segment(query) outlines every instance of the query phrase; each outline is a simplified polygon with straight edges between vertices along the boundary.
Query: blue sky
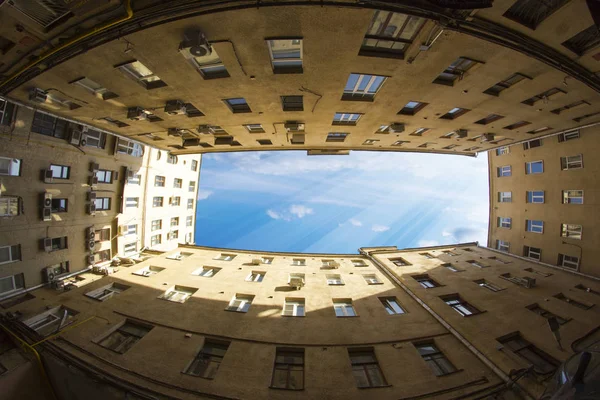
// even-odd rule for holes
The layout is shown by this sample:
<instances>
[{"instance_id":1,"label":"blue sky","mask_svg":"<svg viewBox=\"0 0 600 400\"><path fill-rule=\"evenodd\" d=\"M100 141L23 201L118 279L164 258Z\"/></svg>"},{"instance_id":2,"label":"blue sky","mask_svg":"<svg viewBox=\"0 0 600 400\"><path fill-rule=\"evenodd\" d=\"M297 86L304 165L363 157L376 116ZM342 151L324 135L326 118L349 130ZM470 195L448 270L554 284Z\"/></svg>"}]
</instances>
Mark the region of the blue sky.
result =
<instances>
[{"instance_id":1,"label":"blue sky","mask_svg":"<svg viewBox=\"0 0 600 400\"><path fill-rule=\"evenodd\" d=\"M256 250L329 253L356 253L359 247L393 245L400 248L437 245L477 240L485 246L487 238L488 195L487 153L480 154L477 158L449 155L383 152L352 152L347 156L307 156L305 151L270 151L208 154L203 156L197 207L196 241L198 245Z\"/></svg>"}]
</instances>

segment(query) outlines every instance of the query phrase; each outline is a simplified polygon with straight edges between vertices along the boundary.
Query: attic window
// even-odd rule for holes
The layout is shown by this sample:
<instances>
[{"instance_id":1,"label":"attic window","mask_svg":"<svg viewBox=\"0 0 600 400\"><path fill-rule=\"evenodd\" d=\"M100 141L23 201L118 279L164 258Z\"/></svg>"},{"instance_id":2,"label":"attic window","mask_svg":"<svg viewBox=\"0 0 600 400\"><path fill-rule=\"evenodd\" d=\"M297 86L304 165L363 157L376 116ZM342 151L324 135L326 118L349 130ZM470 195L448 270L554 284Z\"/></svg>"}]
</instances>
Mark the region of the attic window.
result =
<instances>
[{"instance_id":1,"label":"attic window","mask_svg":"<svg viewBox=\"0 0 600 400\"><path fill-rule=\"evenodd\" d=\"M422 135L430 130L430 128L426 128L420 127L422 128L419 128L409 135L416 136L422 136Z\"/></svg>"},{"instance_id":2,"label":"attic window","mask_svg":"<svg viewBox=\"0 0 600 400\"><path fill-rule=\"evenodd\" d=\"M483 92L488 95L499 96L501 92L505 90L526 79L532 80L531 78L525 75L519 73L515 73L506 79L497 83Z\"/></svg>"},{"instance_id":3,"label":"attic window","mask_svg":"<svg viewBox=\"0 0 600 400\"><path fill-rule=\"evenodd\" d=\"M474 122L477 124L486 125L490 123L498 120L504 118L504 116L496 114L489 114L489 115L477 121Z\"/></svg>"},{"instance_id":4,"label":"attic window","mask_svg":"<svg viewBox=\"0 0 600 400\"><path fill-rule=\"evenodd\" d=\"M503 15L503 16L529 28L533 30L547 18L569 1L567 0L545 0L541 1L537 0L517 0Z\"/></svg>"},{"instance_id":5,"label":"attic window","mask_svg":"<svg viewBox=\"0 0 600 400\"><path fill-rule=\"evenodd\" d=\"M248 104L244 98L229 98L231 99L227 99L223 100L228 106L233 113L250 113L252 112Z\"/></svg>"},{"instance_id":6,"label":"attic window","mask_svg":"<svg viewBox=\"0 0 600 400\"><path fill-rule=\"evenodd\" d=\"M405 115L414 115L428 105L428 103L421 102L415 101L409 101L398 113L398 114Z\"/></svg>"},{"instance_id":7,"label":"attic window","mask_svg":"<svg viewBox=\"0 0 600 400\"><path fill-rule=\"evenodd\" d=\"M436 78L433 83L450 86L453 86L456 80L462 80L467 71L480 62L467 58L463 57L459 57Z\"/></svg>"},{"instance_id":8,"label":"attic window","mask_svg":"<svg viewBox=\"0 0 600 400\"><path fill-rule=\"evenodd\" d=\"M470 111L470 110L462 108L454 107L449 111L445 114L440 117L440 119L444 119L453 120L466 113Z\"/></svg>"},{"instance_id":9,"label":"attic window","mask_svg":"<svg viewBox=\"0 0 600 400\"><path fill-rule=\"evenodd\" d=\"M581 57L583 55L588 51L600 44L600 29L595 25L593 25L574 36L561 44Z\"/></svg>"},{"instance_id":10,"label":"attic window","mask_svg":"<svg viewBox=\"0 0 600 400\"><path fill-rule=\"evenodd\" d=\"M365 56L397 58L403 59L405 52L420 31L425 22L424 18L386 11L375 11L371 24L365 36L360 50L358 55Z\"/></svg>"}]
</instances>

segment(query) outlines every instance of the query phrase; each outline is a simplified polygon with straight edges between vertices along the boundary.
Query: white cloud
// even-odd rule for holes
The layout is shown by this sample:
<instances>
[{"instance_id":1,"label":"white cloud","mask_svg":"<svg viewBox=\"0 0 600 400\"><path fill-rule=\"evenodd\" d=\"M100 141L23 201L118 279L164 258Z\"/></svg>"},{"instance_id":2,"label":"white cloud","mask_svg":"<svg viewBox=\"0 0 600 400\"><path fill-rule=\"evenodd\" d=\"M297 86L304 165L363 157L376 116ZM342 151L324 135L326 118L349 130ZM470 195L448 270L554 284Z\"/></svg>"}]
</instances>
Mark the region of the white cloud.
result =
<instances>
[{"instance_id":1,"label":"white cloud","mask_svg":"<svg viewBox=\"0 0 600 400\"><path fill-rule=\"evenodd\" d=\"M443 237L450 237L454 235L452 233L447 231L443 231L442 234Z\"/></svg>"},{"instance_id":2,"label":"white cloud","mask_svg":"<svg viewBox=\"0 0 600 400\"><path fill-rule=\"evenodd\" d=\"M197 200L204 200L211 196L214 192L209 190L203 190L199 189L198 191L198 195Z\"/></svg>"},{"instance_id":3,"label":"white cloud","mask_svg":"<svg viewBox=\"0 0 600 400\"><path fill-rule=\"evenodd\" d=\"M419 246L417 247L430 247L437 246L439 243L437 241L433 240L420 240L417 245Z\"/></svg>"},{"instance_id":4,"label":"white cloud","mask_svg":"<svg viewBox=\"0 0 600 400\"><path fill-rule=\"evenodd\" d=\"M355 226L359 227L363 225L361 221L354 219L350 219L348 222L354 226Z\"/></svg>"},{"instance_id":5,"label":"white cloud","mask_svg":"<svg viewBox=\"0 0 600 400\"><path fill-rule=\"evenodd\" d=\"M280 219L282 218L281 214L278 213L273 210L269 209L266 212L267 215L273 219Z\"/></svg>"},{"instance_id":6,"label":"white cloud","mask_svg":"<svg viewBox=\"0 0 600 400\"><path fill-rule=\"evenodd\" d=\"M384 232L389 230L391 228L388 226L375 224L375 225L372 226L372 231L377 232Z\"/></svg>"},{"instance_id":7,"label":"white cloud","mask_svg":"<svg viewBox=\"0 0 600 400\"><path fill-rule=\"evenodd\" d=\"M299 218L303 218L304 216L309 215L314 213L314 209L307 207L303 205L291 205L289 211L291 214L295 215Z\"/></svg>"}]
</instances>

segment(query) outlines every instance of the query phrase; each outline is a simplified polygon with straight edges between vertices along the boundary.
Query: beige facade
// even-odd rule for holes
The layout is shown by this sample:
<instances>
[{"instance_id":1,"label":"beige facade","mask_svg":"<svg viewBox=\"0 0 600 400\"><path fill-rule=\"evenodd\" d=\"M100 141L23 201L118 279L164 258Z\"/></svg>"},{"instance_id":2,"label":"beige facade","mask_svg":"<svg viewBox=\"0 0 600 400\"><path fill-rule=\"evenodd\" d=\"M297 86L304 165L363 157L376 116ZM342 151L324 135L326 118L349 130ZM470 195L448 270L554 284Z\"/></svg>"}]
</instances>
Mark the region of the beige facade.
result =
<instances>
[{"instance_id":1,"label":"beige facade","mask_svg":"<svg viewBox=\"0 0 600 400\"><path fill-rule=\"evenodd\" d=\"M488 246L521 256L536 259L548 264L564 266L588 275L600 276L596 261L600 254L598 247L600 241L598 203L598 177L600 166L597 155L600 150L598 135L600 128L596 126L518 144L497 150L489 155L490 189L490 217Z\"/></svg>"},{"instance_id":2,"label":"beige facade","mask_svg":"<svg viewBox=\"0 0 600 400\"><path fill-rule=\"evenodd\" d=\"M279 4L266 7L243 5L237 11L199 4L186 9L202 13L186 19L181 9L170 13L180 18L140 30L135 23L136 18L157 18L159 11L136 3L131 20L123 21L117 38L110 30L86 40L85 52L73 56L79 44L53 50L58 54L71 50L60 63L40 73L10 63L8 78L0 85L7 96L145 142L177 154L225 151L307 149L312 154L343 154L352 149L365 150L435 152L471 155L514 141L574 128L599 120L598 95L600 79L590 71L596 70L594 38L569 47L568 40L593 23L584 0L572 1L542 17L535 31L525 27L528 12L506 14L513 5L511 1L493 2L495 7L454 14L449 10L411 9L419 16L407 21L407 8L397 5L398 14L358 7L352 2L336 2L337 7ZM185 43L199 36L189 30L202 31L214 52L208 57L192 58ZM392 52L373 45L377 40L385 42L393 30L397 38ZM465 25L442 28L435 20L444 15ZM166 108L167 102L179 100L188 108ZM47 92L46 99L30 95L34 87ZM54 64L54 55L44 59L45 66ZM579 24L565 26L563 21L576 19ZM513 38L511 28L519 32L520 42ZM494 31L494 41L481 39ZM170 5L160 5L162 13L168 13ZM424 107L412 107L419 101Z\"/></svg>"},{"instance_id":3,"label":"beige facade","mask_svg":"<svg viewBox=\"0 0 600 400\"><path fill-rule=\"evenodd\" d=\"M125 391L131 396L161 398L268 398L395 399L399 398L472 399L495 392L503 399L538 397L544 389L543 378L572 353L570 344L594 328L598 319L597 295L575 287L581 285L597 290L598 282L472 244L401 250L390 247L361 249L361 255L270 253L188 246L157 255L144 254L145 260L102 278L88 273L66 293L44 288L31 292L29 300L15 300L7 309L16 319L3 319L3 324L31 344L59 329L58 323L40 324L37 316L68 309L60 334L36 348L42 352L52 386L60 398L85 392L88 398L123 398ZM561 318L562 351L558 346L540 309ZM510 340L520 334L539 359L511 349ZM62 366L65 362L80 371L77 379L68 379ZM536 278L536 284L528 289L517 279L527 275ZM514 392L503 387L505 380L518 379ZM459 306L447 304L456 293L462 298ZM89 381L90 374L104 376L102 383ZM556 297L561 294L572 300L568 303ZM198 355L205 363L193 363ZM534 369L524 373L533 360ZM423 279L437 284L431 288Z\"/></svg>"}]
</instances>

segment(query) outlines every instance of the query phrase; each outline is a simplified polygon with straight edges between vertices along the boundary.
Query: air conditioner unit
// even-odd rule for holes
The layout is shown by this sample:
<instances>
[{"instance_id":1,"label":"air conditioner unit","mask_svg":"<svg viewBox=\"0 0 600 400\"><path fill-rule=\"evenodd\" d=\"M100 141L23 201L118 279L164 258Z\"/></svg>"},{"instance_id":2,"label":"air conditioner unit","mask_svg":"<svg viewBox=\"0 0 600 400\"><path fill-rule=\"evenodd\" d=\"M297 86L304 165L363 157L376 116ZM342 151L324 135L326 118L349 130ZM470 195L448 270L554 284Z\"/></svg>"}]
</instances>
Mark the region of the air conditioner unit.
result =
<instances>
[{"instance_id":1,"label":"air conditioner unit","mask_svg":"<svg viewBox=\"0 0 600 400\"><path fill-rule=\"evenodd\" d=\"M46 183L52 183L53 181L53 173L52 169L45 169L43 170L42 171L43 177L43 181Z\"/></svg>"},{"instance_id":2,"label":"air conditioner unit","mask_svg":"<svg viewBox=\"0 0 600 400\"><path fill-rule=\"evenodd\" d=\"M57 291L61 291L65 289L65 282L61 280L56 280L52 282L51 283L51 288L57 290Z\"/></svg>"},{"instance_id":3,"label":"air conditioner unit","mask_svg":"<svg viewBox=\"0 0 600 400\"><path fill-rule=\"evenodd\" d=\"M43 197L42 207L46 208L50 208L52 205L52 194L48 193L45 193L44 192Z\"/></svg>"},{"instance_id":4,"label":"air conditioner unit","mask_svg":"<svg viewBox=\"0 0 600 400\"><path fill-rule=\"evenodd\" d=\"M291 140L291 144L304 144L305 142L305 134L301 134L297 133L299 134L293 134Z\"/></svg>"},{"instance_id":5,"label":"air conditioner unit","mask_svg":"<svg viewBox=\"0 0 600 400\"><path fill-rule=\"evenodd\" d=\"M87 205L87 213L90 215L95 215L96 209L96 205L93 203Z\"/></svg>"},{"instance_id":6,"label":"air conditioner unit","mask_svg":"<svg viewBox=\"0 0 600 400\"><path fill-rule=\"evenodd\" d=\"M142 107L129 107L127 113L127 118L131 120L146 120L148 115Z\"/></svg>"},{"instance_id":7,"label":"air conditioner unit","mask_svg":"<svg viewBox=\"0 0 600 400\"><path fill-rule=\"evenodd\" d=\"M82 136L82 131L81 131L77 129L72 129L74 130L71 130L69 138L69 143L74 145L79 147Z\"/></svg>"},{"instance_id":8,"label":"air conditioner unit","mask_svg":"<svg viewBox=\"0 0 600 400\"><path fill-rule=\"evenodd\" d=\"M531 288L535 287L536 283L536 279L528 277L522 277L524 278L519 278L520 283L523 287L527 288Z\"/></svg>"},{"instance_id":9,"label":"air conditioner unit","mask_svg":"<svg viewBox=\"0 0 600 400\"><path fill-rule=\"evenodd\" d=\"M35 102L39 103L43 103L47 101L48 93L45 91L39 88L35 88L30 91L29 96L29 100Z\"/></svg>"},{"instance_id":10,"label":"air conditioner unit","mask_svg":"<svg viewBox=\"0 0 600 400\"><path fill-rule=\"evenodd\" d=\"M463 138L467 137L468 133L468 130L464 129L458 129L455 133L458 138Z\"/></svg>"},{"instance_id":11,"label":"air conditioner unit","mask_svg":"<svg viewBox=\"0 0 600 400\"><path fill-rule=\"evenodd\" d=\"M495 136L493 133L487 133L483 135L484 141L490 141L494 140Z\"/></svg>"},{"instance_id":12,"label":"air conditioner unit","mask_svg":"<svg viewBox=\"0 0 600 400\"><path fill-rule=\"evenodd\" d=\"M92 186L96 186L98 183L98 177L94 175L89 177L89 185Z\"/></svg>"},{"instance_id":13,"label":"air conditioner unit","mask_svg":"<svg viewBox=\"0 0 600 400\"><path fill-rule=\"evenodd\" d=\"M197 131L201 134L212 134L213 132L211 129L210 125L199 125L197 129Z\"/></svg>"},{"instance_id":14,"label":"air conditioner unit","mask_svg":"<svg viewBox=\"0 0 600 400\"><path fill-rule=\"evenodd\" d=\"M42 273L45 280L45 282L50 283L55 281L56 277L54 271L54 269L50 267L47 267L42 270Z\"/></svg>"},{"instance_id":15,"label":"air conditioner unit","mask_svg":"<svg viewBox=\"0 0 600 400\"><path fill-rule=\"evenodd\" d=\"M92 172L97 172L99 169L99 164L92 162L91 162L89 167L89 171Z\"/></svg>"},{"instance_id":16,"label":"air conditioner unit","mask_svg":"<svg viewBox=\"0 0 600 400\"><path fill-rule=\"evenodd\" d=\"M93 252L96 244L95 240L92 239L88 241L86 245L87 250Z\"/></svg>"},{"instance_id":17,"label":"air conditioner unit","mask_svg":"<svg viewBox=\"0 0 600 400\"><path fill-rule=\"evenodd\" d=\"M180 53L187 59L206 57L212 55L212 48L210 44L207 40L205 36L201 31L197 30L187 30L184 35L184 41L180 42L179 49Z\"/></svg>"},{"instance_id":18,"label":"air conditioner unit","mask_svg":"<svg viewBox=\"0 0 600 400\"><path fill-rule=\"evenodd\" d=\"M254 265L261 265L262 263L262 259L252 259L251 264Z\"/></svg>"},{"instance_id":19,"label":"air conditioner unit","mask_svg":"<svg viewBox=\"0 0 600 400\"><path fill-rule=\"evenodd\" d=\"M299 132L303 132L305 128L305 124L303 123L289 122L283 125L287 131Z\"/></svg>"},{"instance_id":20,"label":"air conditioner unit","mask_svg":"<svg viewBox=\"0 0 600 400\"><path fill-rule=\"evenodd\" d=\"M399 133L404 132L405 128L405 125L402 123L392 123L389 127L390 133Z\"/></svg>"},{"instance_id":21,"label":"air conditioner unit","mask_svg":"<svg viewBox=\"0 0 600 400\"><path fill-rule=\"evenodd\" d=\"M88 265L93 266L95 265L95 255L93 254L91 254L87 256L86 259Z\"/></svg>"},{"instance_id":22,"label":"air conditioner unit","mask_svg":"<svg viewBox=\"0 0 600 400\"><path fill-rule=\"evenodd\" d=\"M51 208L43 208L42 213L42 217L43 221L47 222L52 220L52 212Z\"/></svg>"},{"instance_id":23,"label":"air conditioner unit","mask_svg":"<svg viewBox=\"0 0 600 400\"><path fill-rule=\"evenodd\" d=\"M169 100L171 101L167 101L165 106L164 111L165 112L170 115L182 115L186 114L186 106L184 102L180 100Z\"/></svg>"},{"instance_id":24,"label":"air conditioner unit","mask_svg":"<svg viewBox=\"0 0 600 400\"><path fill-rule=\"evenodd\" d=\"M297 277L290 277L288 280L288 285L294 287L298 289L298 290L305 285L305 281L303 278Z\"/></svg>"},{"instance_id":25,"label":"air conditioner unit","mask_svg":"<svg viewBox=\"0 0 600 400\"><path fill-rule=\"evenodd\" d=\"M88 192L88 201L94 202L95 201L97 197L97 193L93 191L89 191L91 192Z\"/></svg>"},{"instance_id":26,"label":"air conditioner unit","mask_svg":"<svg viewBox=\"0 0 600 400\"><path fill-rule=\"evenodd\" d=\"M93 226L86 229L86 239L89 240L95 240L95 236L96 236L94 227Z\"/></svg>"},{"instance_id":27,"label":"air conditioner unit","mask_svg":"<svg viewBox=\"0 0 600 400\"><path fill-rule=\"evenodd\" d=\"M181 129L175 128L168 128L168 136L180 137L183 135L183 131Z\"/></svg>"},{"instance_id":28,"label":"air conditioner unit","mask_svg":"<svg viewBox=\"0 0 600 400\"><path fill-rule=\"evenodd\" d=\"M53 250L52 245L52 238L44 238L43 241L44 248L45 252L50 252Z\"/></svg>"}]
</instances>

